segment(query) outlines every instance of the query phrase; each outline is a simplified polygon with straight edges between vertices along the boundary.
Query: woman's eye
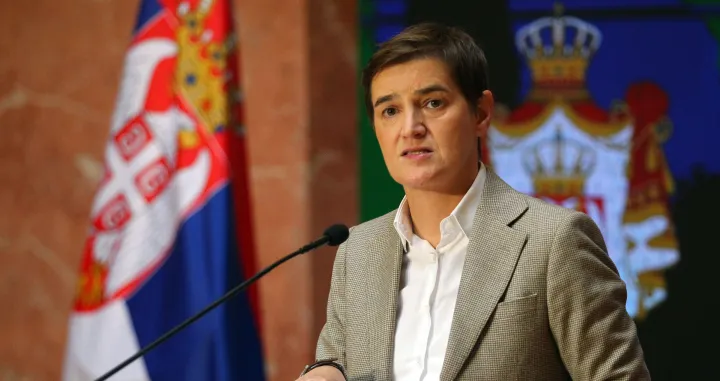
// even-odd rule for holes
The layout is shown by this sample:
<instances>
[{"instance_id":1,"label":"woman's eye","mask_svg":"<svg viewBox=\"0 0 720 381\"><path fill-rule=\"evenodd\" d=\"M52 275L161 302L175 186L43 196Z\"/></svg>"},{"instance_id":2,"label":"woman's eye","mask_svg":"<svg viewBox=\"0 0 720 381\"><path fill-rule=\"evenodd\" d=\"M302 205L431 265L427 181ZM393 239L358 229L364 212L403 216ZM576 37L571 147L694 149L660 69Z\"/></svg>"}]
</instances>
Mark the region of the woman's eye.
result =
<instances>
[{"instance_id":1,"label":"woman's eye","mask_svg":"<svg viewBox=\"0 0 720 381\"><path fill-rule=\"evenodd\" d=\"M397 114L397 110L398 109L390 107L392 108L387 108L383 110L382 114L387 117L391 117Z\"/></svg>"},{"instance_id":2,"label":"woman's eye","mask_svg":"<svg viewBox=\"0 0 720 381\"><path fill-rule=\"evenodd\" d=\"M442 106L442 101L440 100L434 99L427 102L427 106L431 108L437 108Z\"/></svg>"}]
</instances>

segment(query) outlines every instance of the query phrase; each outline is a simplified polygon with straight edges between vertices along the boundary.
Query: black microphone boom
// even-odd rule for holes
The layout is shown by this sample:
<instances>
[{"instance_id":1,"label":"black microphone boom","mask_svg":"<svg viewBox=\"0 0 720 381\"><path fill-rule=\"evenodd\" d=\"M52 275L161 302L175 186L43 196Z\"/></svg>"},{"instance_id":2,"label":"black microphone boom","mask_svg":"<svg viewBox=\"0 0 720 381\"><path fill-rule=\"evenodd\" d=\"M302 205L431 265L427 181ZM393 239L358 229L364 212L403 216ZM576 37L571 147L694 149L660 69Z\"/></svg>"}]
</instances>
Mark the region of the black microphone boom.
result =
<instances>
[{"instance_id":1,"label":"black microphone boom","mask_svg":"<svg viewBox=\"0 0 720 381\"><path fill-rule=\"evenodd\" d=\"M339 224L328 227L321 238L302 247L296 251L280 259L232 289L220 298L206 307L197 314L192 316L169 331L106 373L94 381L104 381L153 349L218 306L242 291L250 285L279 265L296 256L310 251L323 245L336 246L341 244L349 237L349 231L347 226Z\"/></svg>"}]
</instances>

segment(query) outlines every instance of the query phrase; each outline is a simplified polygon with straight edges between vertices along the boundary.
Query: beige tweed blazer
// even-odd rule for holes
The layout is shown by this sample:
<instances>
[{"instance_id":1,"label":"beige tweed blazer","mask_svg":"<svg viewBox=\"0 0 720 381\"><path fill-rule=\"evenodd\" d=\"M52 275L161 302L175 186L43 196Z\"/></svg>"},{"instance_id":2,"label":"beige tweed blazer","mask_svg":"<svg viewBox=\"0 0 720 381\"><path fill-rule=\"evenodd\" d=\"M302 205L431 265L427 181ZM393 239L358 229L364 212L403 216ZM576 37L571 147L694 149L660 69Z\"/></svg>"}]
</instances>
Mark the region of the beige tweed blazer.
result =
<instances>
[{"instance_id":1,"label":"beige tweed blazer","mask_svg":"<svg viewBox=\"0 0 720 381\"><path fill-rule=\"evenodd\" d=\"M475 215L452 324L441 380L650 380L634 323L625 310L626 289L606 251L605 243L595 223L585 214L551 205L514 190L489 169L481 202ZM350 381L392 380L393 347L403 251L402 243L393 227L395 211L354 227L347 241L338 248L333 270L326 320L317 344L316 359L335 359L345 366Z\"/></svg>"}]
</instances>

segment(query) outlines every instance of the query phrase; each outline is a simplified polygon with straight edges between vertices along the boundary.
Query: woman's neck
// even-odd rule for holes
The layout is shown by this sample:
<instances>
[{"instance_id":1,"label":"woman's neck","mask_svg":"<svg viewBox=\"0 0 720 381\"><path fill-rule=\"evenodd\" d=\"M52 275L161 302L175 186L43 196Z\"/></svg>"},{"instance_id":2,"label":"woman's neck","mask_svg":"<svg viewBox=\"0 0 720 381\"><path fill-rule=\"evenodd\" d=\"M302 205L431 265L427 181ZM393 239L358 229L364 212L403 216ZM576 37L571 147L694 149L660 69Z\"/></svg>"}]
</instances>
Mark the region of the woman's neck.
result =
<instances>
[{"instance_id":1,"label":"woman's neck","mask_svg":"<svg viewBox=\"0 0 720 381\"><path fill-rule=\"evenodd\" d=\"M463 198L475 180L477 173L471 178L465 179L453 190L445 192L441 192L418 189L406 189L407 205L408 205L410 218L412 222L414 234L430 243L433 247L437 247L441 238L440 224L442 220L450 215Z\"/></svg>"}]
</instances>

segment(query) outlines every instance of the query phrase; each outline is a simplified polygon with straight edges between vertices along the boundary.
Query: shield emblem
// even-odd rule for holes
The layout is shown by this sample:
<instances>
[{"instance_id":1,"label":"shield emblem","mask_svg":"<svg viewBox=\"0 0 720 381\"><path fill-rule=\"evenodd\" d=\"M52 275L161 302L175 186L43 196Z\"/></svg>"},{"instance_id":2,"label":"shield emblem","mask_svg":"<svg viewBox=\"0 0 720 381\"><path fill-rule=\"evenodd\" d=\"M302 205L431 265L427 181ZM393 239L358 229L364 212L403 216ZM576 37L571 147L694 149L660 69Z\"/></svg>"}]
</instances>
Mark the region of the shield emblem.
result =
<instances>
[{"instance_id":1,"label":"shield emblem","mask_svg":"<svg viewBox=\"0 0 720 381\"><path fill-rule=\"evenodd\" d=\"M602 34L594 25L574 17L557 15L539 19L519 29L516 35L517 49L526 58L533 82L524 104L511 111L499 105L493 123L484 142L483 159L496 173L517 190L546 201L586 213L596 222L604 237L609 253L627 287L628 293L627 309L631 316L641 320L648 311L667 298L663 271L679 261L679 254L668 210L668 198L673 186L661 144L669 135L669 121L665 114L668 107L667 95L656 84L644 82L631 85L624 98L609 109L603 109L595 104L585 84L586 70L601 43Z\"/></svg>"}]
</instances>

